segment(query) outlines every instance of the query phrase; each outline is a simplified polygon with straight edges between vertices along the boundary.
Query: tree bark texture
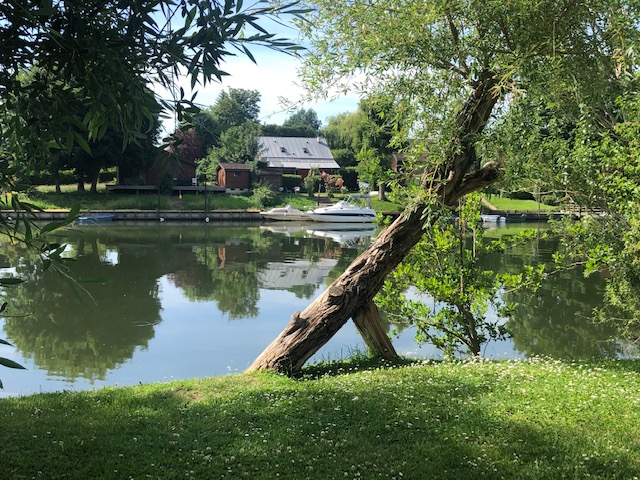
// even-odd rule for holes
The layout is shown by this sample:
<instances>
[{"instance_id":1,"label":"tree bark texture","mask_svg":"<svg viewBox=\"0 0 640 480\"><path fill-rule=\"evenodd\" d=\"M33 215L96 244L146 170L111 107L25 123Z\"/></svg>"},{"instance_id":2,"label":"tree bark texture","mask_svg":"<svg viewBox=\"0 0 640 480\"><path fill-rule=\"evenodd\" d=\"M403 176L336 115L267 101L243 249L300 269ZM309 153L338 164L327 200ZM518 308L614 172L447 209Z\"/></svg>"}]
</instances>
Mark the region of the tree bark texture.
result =
<instances>
[{"instance_id":1,"label":"tree bark texture","mask_svg":"<svg viewBox=\"0 0 640 480\"><path fill-rule=\"evenodd\" d=\"M280 335L249 366L248 371L268 369L291 373L300 370L306 361L320 348L351 318L366 312L374 297L381 288L387 275L401 262L423 235L426 221L423 217L427 205L423 204L404 212L374 240L368 249L355 259L342 275L338 278L302 312L296 312ZM491 184L499 177L499 170L496 164L488 164L478 170L475 149L476 135L483 130L497 101L495 90L498 78L488 69L480 74L469 96L456 116L457 131L452 138L451 152L445 160L442 170L424 176L423 187L431 189L444 205L453 205L461 196Z\"/></svg>"},{"instance_id":2,"label":"tree bark texture","mask_svg":"<svg viewBox=\"0 0 640 480\"><path fill-rule=\"evenodd\" d=\"M398 358L398 355L391 341L386 332L382 327L379 311L375 303L372 301L366 306L352 317L358 331L362 337L370 353L380 358L391 360Z\"/></svg>"}]
</instances>

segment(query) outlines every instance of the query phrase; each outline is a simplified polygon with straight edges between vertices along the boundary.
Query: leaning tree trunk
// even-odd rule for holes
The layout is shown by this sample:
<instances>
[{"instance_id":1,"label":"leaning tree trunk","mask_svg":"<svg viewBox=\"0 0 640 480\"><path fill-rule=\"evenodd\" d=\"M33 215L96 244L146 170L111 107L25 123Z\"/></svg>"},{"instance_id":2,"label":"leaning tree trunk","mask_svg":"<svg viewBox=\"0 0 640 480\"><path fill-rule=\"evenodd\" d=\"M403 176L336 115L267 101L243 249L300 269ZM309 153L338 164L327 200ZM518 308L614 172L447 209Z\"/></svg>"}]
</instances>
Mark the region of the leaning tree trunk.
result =
<instances>
[{"instance_id":1,"label":"leaning tree trunk","mask_svg":"<svg viewBox=\"0 0 640 480\"><path fill-rule=\"evenodd\" d=\"M386 276L402 261L414 245L418 243L423 235L426 221L423 214L427 205L423 204L407 211L382 232L364 253L355 259L343 274L338 278L302 312L295 312L286 328L261 354L249 367L248 371L270 369L285 372L295 372L351 318L365 315L374 297L382 286ZM469 97L456 116L457 131L452 138L451 152L440 174L425 175L422 186L438 185L431 189L444 205L452 205L462 196L492 183L499 177L499 169L493 162L473 171L477 160L475 152L476 135L483 130L497 101L494 88L498 79L488 70L481 73Z\"/></svg>"}]
</instances>

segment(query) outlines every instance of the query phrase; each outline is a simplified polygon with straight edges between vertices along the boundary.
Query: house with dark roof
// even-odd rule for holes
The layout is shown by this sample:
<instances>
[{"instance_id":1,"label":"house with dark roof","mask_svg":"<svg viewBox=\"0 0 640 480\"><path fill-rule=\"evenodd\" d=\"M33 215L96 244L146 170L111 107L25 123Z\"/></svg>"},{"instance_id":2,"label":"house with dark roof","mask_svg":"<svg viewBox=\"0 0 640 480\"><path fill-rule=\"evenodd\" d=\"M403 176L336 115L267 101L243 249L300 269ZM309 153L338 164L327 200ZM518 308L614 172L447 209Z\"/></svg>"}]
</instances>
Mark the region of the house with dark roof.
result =
<instances>
[{"instance_id":1,"label":"house with dark roof","mask_svg":"<svg viewBox=\"0 0 640 480\"><path fill-rule=\"evenodd\" d=\"M265 164L269 170L278 170L285 174L297 174L303 178L307 176L311 168L316 167L322 172L334 174L341 168L334 159L325 139L320 137L315 138L297 137L280 137L262 136L258 139L260 147L260 161Z\"/></svg>"}]
</instances>

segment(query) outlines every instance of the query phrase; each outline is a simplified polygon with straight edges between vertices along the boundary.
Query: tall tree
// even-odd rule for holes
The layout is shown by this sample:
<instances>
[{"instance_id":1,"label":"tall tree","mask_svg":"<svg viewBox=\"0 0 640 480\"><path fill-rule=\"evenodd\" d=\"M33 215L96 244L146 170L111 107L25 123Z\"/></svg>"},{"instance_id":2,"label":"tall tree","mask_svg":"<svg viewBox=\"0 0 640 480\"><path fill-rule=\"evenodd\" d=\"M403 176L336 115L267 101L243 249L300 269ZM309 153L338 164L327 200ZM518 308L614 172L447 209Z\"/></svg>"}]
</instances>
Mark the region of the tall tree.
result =
<instances>
[{"instance_id":1,"label":"tall tree","mask_svg":"<svg viewBox=\"0 0 640 480\"><path fill-rule=\"evenodd\" d=\"M590 0L584 2L503 0L469 1L355 0L347 4L324 0L309 2L316 8L304 30L314 47L302 75L313 94L325 95L329 88L346 89L358 78L362 91L375 91L403 105L404 138L413 137L406 167L410 177L420 179L415 188L406 188L414 201L327 290L302 312L295 312L287 326L248 369L297 370L352 317L356 319L373 310L372 301L390 271L396 267L447 207L464 195L492 184L500 177L500 165L495 162L483 163L477 148L492 115L502 115L526 88L537 86L529 91L598 107L621 71L632 66L633 60L625 55L627 47L637 45L639 8L635 2Z\"/></svg>"},{"instance_id":2,"label":"tall tree","mask_svg":"<svg viewBox=\"0 0 640 480\"><path fill-rule=\"evenodd\" d=\"M211 148L207 156L198 163L198 173L209 178L215 178L216 167L220 163L251 163L255 165L255 170L257 174L257 164L259 149L258 136L260 128L259 125L252 122L247 122L238 126L233 126L229 128L221 135L218 146Z\"/></svg>"},{"instance_id":3,"label":"tall tree","mask_svg":"<svg viewBox=\"0 0 640 480\"><path fill-rule=\"evenodd\" d=\"M312 109L299 108L295 111L283 122L283 126L288 127L307 127L309 130L315 132L311 136L316 135L321 126L321 122L318 118L317 113Z\"/></svg>"},{"instance_id":4,"label":"tall tree","mask_svg":"<svg viewBox=\"0 0 640 480\"><path fill-rule=\"evenodd\" d=\"M15 148L21 138L38 134L43 137L39 147L44 148L51 137L96 138L101 137L109 125L123 125L130 140L150 114L146 87L152 81L172 91L181 92L174 105L180 115L191 102L176 85L183 72L190 74L192 87L199 83L205 84L226 75L221 64L236 50L247 54L253 59L248 49L254 44L291 52L298 47L266 32L260 24L265 19L283 14L296 14L300 11L291 3L245 7L241 2L148 0L133 2L93 0L55 0L43 3L38 0L9 0L0 4L0 94L3 99L2 108L23 112L39 122L13 122L5 135L13 139ZM47 75L37 75L28 87L21 84L18 77L21 71L35 65L47 73L54 73L64 82L58 85L59 100L46 107L56 113L48 117L40 116L38 101L48 82ZM65 109L66 85L75 82L82 96L90 100L88 113L79 124ZM18 108L11 102L5 101L11 93L29 88L30 98ZM167 107L173 102L162 100Z\"/></svg>"},{"instance_id":5,"label":"tall tree","mask_svg":"<svg viewBox=\"0 0 640 480\"><path fill-rule=\"evenodd\" d=\"M234 126L238 126L248 122L259 124L259 117L260 109L259 104L261 96L259 92L255 90L249 90L237 88L231 88L227 91L222 91L212 106L206 110L222 131Z\"/></svg>"},{"instance_id":6,"label":"tall tree","mask_svg":"<svg viewBox=\"0 0 640 480\"><path fill-rule=\"evenodd\" d=\"M209 149L208 154L198 165L198 173L209 178L215 178L215 169L220 162L245 163L256 161L259 147L257 138L260 130L259 120L260 106L260 93L254 90L250 90L230 88L229 91L221 92L215 103L204 112L211 118L219 134L216 144Z\"/></svg>"},{"instance_id":7,"label":"tall tree","mask_svg":"<svg viewBox=\"0 0 640 480\"><path fill-rule=\"evenodd\" d=\"M326 127L322 129L322 134L326 137L336 161L343 167L343 176L347 181L351 178L348 172L356 172L360 181L368 183L373 186L379 185L381 189L381 195L384 195L384 185L391 180L391 154L401 146L393 144L394 139L393 132L398 129L400 124L393 98L372 95L360 101L357 111L344 113L330 118ZM354 178L353 186L357 186ZM351 169L345 167L356 167Z\"/></svg>"},{"instance_id":8,"label":"tall tree","mask_svg":"<svg viewBox=\"0 0 640 480\"><path fill-rule=\"evenodd\" d=\"M310 109L300 108L292 113L281 125L269 124L263 126L262 130L262 134L266 136L299 137L313 137L318 135L321 124L314 109Z\"/></svg>"}]
</instances>

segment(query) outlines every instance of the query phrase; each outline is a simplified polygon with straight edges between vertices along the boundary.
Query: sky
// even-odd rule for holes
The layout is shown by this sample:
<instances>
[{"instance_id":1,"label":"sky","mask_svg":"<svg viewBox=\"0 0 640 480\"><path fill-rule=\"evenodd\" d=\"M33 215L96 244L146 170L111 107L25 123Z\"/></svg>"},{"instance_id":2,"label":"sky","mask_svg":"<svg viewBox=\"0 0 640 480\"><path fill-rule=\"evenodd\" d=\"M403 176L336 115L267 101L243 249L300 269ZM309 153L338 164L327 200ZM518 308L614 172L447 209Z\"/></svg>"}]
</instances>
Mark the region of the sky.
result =
<instances>
[{"instance_id":1,"label":"sky","mask_svg":"<svg viewBox=\"0 0 640 480\"><path fill-rule=\"evenodd\" d=\"M297 72L301 65L301 59L265 48L255 47L250 50L258 63L253 63L249 58L241 54L231 57L227 57L227 61L220 67L230 75L223 78L223 83L209 83L206 87L196 86L198 92L195 102L202 108L213 105L221 91L231 88L239 88L258 91L261 95L260 110L260 121L264 124L282 124L292 112L287 110L282 100L286 99L290 105L300 101L304 94L304 89L299 85ZM355 95L346 96L330 101L298 104L299 107L315 110L324 127L327 123L327 119L340 113L356 111L360 98ZM263 24L267 30L281 38L296 40L299 34L293 26L268 22ZM191 97L190 81L185 77L180 83L187 97ZM169 130L173 122L165 122L165 129Z\"/></svg>"},{"instance_id":2,"label":"sky","mask_svg":"<svg viewBox=\"0 0 640 480\"><path fill-rule=\"evenodd\" d=\"M263 48L252 50L257 63L253 63L248 57L240 56L229 57L226 63L222 65L222 69L230 75L223 78L223 83L210 83L205 86L195 86L198 92L195 102L202 108L213 105L221 92L230 88L240 88L250 90L256 90L261 94L260 111L260 121L264 124L282 124L291 113L283 102L285 98L291 105L300 101L304 94L304 89L299 85L297 73L302 61L295 57ZM359 99L356 95L339 97L335 100L311 103L299 104L299 107L315 110L324 127L327 123L327 119L340 113L357 111ZM190 81L186 78L179 83L185 89L185 97L191 97ZM173 122L166 122L166 126Z\"/></svg>"}]
</instances>

